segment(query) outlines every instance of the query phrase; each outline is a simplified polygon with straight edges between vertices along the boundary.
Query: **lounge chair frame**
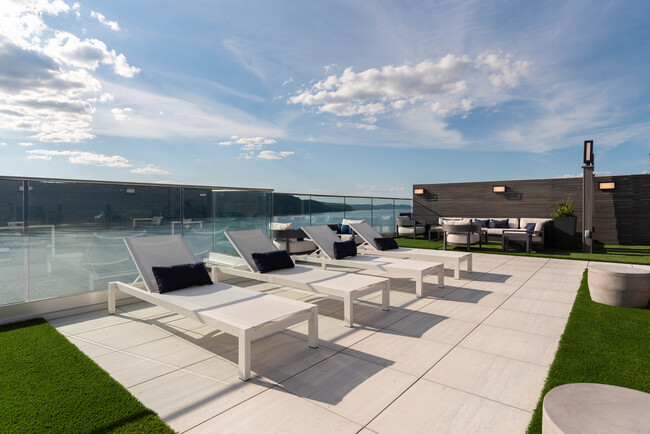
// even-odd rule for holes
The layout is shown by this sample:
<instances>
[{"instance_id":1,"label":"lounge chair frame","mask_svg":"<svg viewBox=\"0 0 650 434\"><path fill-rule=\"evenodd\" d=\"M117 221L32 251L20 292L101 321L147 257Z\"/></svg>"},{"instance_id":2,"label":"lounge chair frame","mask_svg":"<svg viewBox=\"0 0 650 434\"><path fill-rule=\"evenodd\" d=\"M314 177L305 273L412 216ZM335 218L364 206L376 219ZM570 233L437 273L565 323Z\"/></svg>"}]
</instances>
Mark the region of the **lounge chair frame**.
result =
<instances>
[{"instance_id":1,"label":"lounge chair frame","mask_svg":"<svg viewBox=\"0 0 650 434\"><path fill-rule=\"evenodd\" d=\"M242 259L236 260L229 256L212 253L205 263L211 268L215 280L220 280L220 274L235 276L318 293L337 298L342 299L344 304L344 325L349 328L354 326L353 307L354 302L361 297L380 291L382 295L382 310L389 311L390 293L389 279L316 269L303 266L295 266L295 268L278 270L266 273L259 273L251 257L252 252L241 242L243 237L255 241L260 252L275 251L279 250L261 229L242 231L225 231L224 233Z\"/></svg>"},{"instance_id":2,"label":"lounge chair frame","mask_svg":"<svg viewBox=\"0 0 650 434\"><path fill-rule=\"evenodd\" d=\"M136 252L139 246L127 237L125 243L141 275L132 283L110 282L108 290L108 308L110 315L115 313L117 292L119 291L169 310L206 325L213 327L238 338L238 377L244 381L250 379L251 363L251 343L256 340L279 332L304 321L308 321L308 345L313 348L318 347L318 307L312 304L271 295L217 282L211 285L199 286L162 294L151 291L150 272L144 270L146 266ZM182 252L174 263L162 263L157 265L166 266L192 262L195 258L179 234L170 236L139 238L150 243L152 238L161 239L161 244L176 243L176 249ZM137 286L139 280L144 282Z\"/></svg>"},{"instance_id":3,"label":"lounge chair frame","mask_svg":"<svg viewBox=\"0 0 650 434\"><path fill-rule=\"evenodd\" d=\"M416 283L416 296L419 298L423 297L423 278L428 275L437 274L439 288L444 287L444 263L426 262L393 258L381 258L369 256L351 257L335 260L333 250L333 243L339 240L329 227L325 226L308 226L301 228L318 247L317 251L309 255L299 255L295 257L297 261L320 264L324 270L329 265L360 269L383 271L388 273L407 276L414 279Z\"/></svg>"},{"instance_id":4,"label":"lounge chair frame","mask_svg":"<svg viewBox=\"0 0 650 434\"><path fill-rule=\"evenodd\" d=\"M359 252L365 255L381 256L399 258L412 258L420 260L438 260L451 259L455 260L454 279L460 279L461 264L466 263L468 273L472 271L472 253L460 252L442 251L430 249L404 248L382 251L377 248L374 238L381 237L368 223L350 224L353 229L364 241L358 248Z\"/></svg>"}]
</instances>

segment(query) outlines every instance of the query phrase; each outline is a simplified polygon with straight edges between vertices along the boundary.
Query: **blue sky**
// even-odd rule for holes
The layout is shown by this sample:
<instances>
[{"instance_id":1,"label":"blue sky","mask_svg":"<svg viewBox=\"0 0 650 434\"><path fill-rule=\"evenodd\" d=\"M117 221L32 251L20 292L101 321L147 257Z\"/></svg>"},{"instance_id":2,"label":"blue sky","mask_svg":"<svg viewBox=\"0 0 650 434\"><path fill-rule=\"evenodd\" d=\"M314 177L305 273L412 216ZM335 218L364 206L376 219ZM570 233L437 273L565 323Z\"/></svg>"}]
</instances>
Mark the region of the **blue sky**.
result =
<instances>
[{"instance_id":1,"label":"blue sky","mask_svg":"<svg viewBox=\"0 0 650 434\"><path fill-rule=\"evenodd\" d=\"M584 139L595 139L596 173L617 175L649 172L650 99L650 3L638 1L554 1L536 2L504 1L392 2L370 1L132 1L2 0L0 7L0 175L274 188L278 191L409 197L413 183L480 181L578 176Z\"/></svg>"}]
</instances>

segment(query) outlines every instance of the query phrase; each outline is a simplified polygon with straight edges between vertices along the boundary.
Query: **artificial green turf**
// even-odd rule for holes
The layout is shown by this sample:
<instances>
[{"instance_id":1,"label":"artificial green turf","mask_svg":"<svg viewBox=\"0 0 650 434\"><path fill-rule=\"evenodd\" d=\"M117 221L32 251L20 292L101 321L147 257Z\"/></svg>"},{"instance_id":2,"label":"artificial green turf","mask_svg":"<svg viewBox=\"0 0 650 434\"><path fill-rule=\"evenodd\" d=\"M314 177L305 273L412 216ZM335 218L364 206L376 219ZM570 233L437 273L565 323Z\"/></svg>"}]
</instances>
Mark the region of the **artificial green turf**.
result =
<instances>
[{"instance_id":1,"label":"artificial green turf","mask_svg":"<svg viewBox=\"0 0 650 434\"><path fill-rule=\"evenodd\" d=\"M0 432L58 432L62 433L139 432L174 433L153 411L147 408L42 318L0 327Z\"/></svg>"},{"instance_id":2,"label":"artificial green turf","mask_svg":"<svg viewBox=\"0 0 650 434\"><path fill-rule=\"evenodd\" d=\"M471 252L480 253L518 255L552 258L624 263L650 265L650 246L638 246L606 245L598 244L594 246L594 253L584 253L580 252L578 247L573 251L568 251L552 249L548 249L541 251L531 251L530 255L521 250L510 249L504 252L500 249L502 245L500 241L489 241L487 244L483 243L482 247L475 245L471 245ZM420 238L416 239L408 238L395 238L400 247L442 249L443 241L430 241ZM448 250L462 251L466 251L466 246L448 246Z\"/></svg>"},{"instance_id":3,"label":"artificial green turf","mask_svg":"<svg viewBox=\"0 0 650 434\"><path fill-rule=\"evenodd\" d=\"M545 394L553 388L562 384L584 382L608 384L634 389L650 393L650 341L647 334L650 329L650 309L625 308L605 305L594 302L590 298L587 280L587 271L585 271L574 305L563 334L553 363L550 368L547 380L527 432L528 434L541 433L542 405Z\"/></svg>"}]
</instances>

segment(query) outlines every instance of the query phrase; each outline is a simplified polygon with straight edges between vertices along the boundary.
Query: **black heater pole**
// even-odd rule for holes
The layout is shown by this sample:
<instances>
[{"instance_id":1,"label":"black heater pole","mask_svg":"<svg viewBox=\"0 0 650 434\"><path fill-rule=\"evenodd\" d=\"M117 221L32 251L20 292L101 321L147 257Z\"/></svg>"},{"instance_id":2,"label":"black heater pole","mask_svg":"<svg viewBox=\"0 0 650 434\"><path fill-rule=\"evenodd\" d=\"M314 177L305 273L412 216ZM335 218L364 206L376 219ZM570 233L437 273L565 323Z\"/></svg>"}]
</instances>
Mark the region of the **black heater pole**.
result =
<instances>
[{"instance_id":1,"label":"black heater pole","mask_svg":"<svg viewBox=\"0 0 650 434\"><path fill-rule=\"evenodd\" d=\"M582 224L582 252L589 253L593 252L594 214L594 163L593 140L584 140L583 177L583 201Z\"/></svg>"}]
</instances>

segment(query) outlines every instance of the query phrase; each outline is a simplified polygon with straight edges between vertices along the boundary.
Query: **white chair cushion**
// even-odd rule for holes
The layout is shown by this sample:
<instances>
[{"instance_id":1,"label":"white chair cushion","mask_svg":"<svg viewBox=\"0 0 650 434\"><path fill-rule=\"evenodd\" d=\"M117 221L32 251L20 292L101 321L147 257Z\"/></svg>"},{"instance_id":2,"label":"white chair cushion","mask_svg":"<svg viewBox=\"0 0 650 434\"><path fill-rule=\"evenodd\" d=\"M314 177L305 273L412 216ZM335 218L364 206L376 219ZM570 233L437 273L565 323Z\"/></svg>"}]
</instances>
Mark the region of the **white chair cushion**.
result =
<instances>
[{"instance_id":1,"label":"white chair cushion","mask_svg":"<svg viewBox=\"0 0 650 434\"><path fill-rule=\"evenodd\" d=\"M343 219L341 224L344 225L357 224L366 222L367 221L362 219L360 220L355 220L347 219Z\"/></svg>"},{"instance_id":2,"label":"white chair cushion","mask_svg":"<svg viewBox=\"0 0 650 434\"><path fill-rule=\"evenodd\" d=\"M295 230L294 225L293 223L289 223L271 222L270 225L270 229L273 230Z\"/></svg>"},{"instance_id":3,"label":"white chair cushion","mask_svg":"<svg viewBox=\"0 0 650 434\"><path fill-rule=\"evenodd\" d=\"M467 245L467 234L447 234L447 243L455 245ZM470 244L474 244L480 242L480 235L477 233L470 233Z\"/></svg>"}]
</instances>

